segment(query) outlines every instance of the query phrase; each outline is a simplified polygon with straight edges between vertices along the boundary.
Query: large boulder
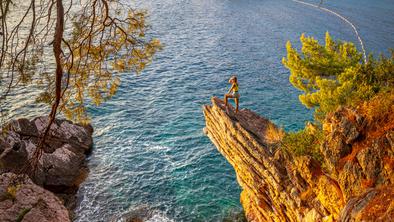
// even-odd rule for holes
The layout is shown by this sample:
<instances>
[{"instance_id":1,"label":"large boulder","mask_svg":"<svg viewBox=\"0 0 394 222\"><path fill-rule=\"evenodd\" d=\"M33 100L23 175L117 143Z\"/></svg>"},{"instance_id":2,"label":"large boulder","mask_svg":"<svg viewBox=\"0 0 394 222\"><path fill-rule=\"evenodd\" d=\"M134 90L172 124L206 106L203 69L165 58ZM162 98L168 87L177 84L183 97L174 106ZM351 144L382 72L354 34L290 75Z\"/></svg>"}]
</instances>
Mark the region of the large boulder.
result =
<instances>
[{"instance_id":1,"label":"large boulder","mask_svg":"<svg viewBox=\"0 0 394 222\"><path fill-rule=\"evenodd\" d=\"M56 119L51 126L41 153L35 159L38 144L41 142L41 138L48 124L49 117L38 117L30 120L24 118L10 121L0 130L0 174L10 172L17 174L28 174L34 183L54 193L63 200L65 206L71 211L76 205L76 200L75 195L81 182L86 178L88 171L85 161L86 155L90 152L93 142L92 137L93 129L90 125L84 126L73 123L69 121Z\"/></svg>"},{"instance_id":2,"label":"large boulder","mask_svg":"<svg viewBox=\"0 0 394 222\"><path fill-rule=\"evenodd\" d=\"M85 157L92 147L92 127L79 125L66 120L55 120L51 127L45 143L43 149L42 153L37 161L37 166L34 172L30 174L33 181L37 184L58 190L78 186L81 181L81 176L86 175ZM34 155L41 140L40 138L44 133L45 129L48 124L49 117L39 117L32 120L24 119L13 120L6 124L0 135L0 164L3 172L25 173L24 169L28 170L32 169L31 159Z\"/></svg>"},{"instance_id":3,"label":"large boulder","mask_svg":"<svg viewBox=\"0 0 394 222\"><path fill-rule=\"evenodd\" d=\"M70 221L69 212L63 205L62 201L54 194L33 183L26 175L18 175L11 173L4 173L0 175L0 221L5 222L13 222L17 221L26 222L66 222Z\"/></svg>"}]
</instances>

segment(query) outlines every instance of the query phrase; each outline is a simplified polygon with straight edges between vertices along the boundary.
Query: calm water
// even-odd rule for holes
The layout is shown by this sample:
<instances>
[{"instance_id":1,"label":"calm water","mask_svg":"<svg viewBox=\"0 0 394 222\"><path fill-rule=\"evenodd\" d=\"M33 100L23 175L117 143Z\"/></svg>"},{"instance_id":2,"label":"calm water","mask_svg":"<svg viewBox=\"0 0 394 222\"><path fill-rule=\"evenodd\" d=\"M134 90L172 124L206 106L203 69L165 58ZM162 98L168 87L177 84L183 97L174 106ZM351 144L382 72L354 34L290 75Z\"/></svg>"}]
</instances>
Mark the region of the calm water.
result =
<instances>
[{"instance_id":1,"label":"calm water","mask_svg":"<svg viewBox=\"0 0 394 222\"><path fill-rule=\"evenodd\" d=\"M241 211L239 200L240 189L237 184L235 174L232 168L203 134L204 121L201 106L208 103L212 95L221 96L228 88L226 82L231 73L238 73L241 97L241 108L246 107L254 110L289 130L299 129L313 115L299 104L297 92L288 82L288 71L281 65L281 58L286 55L285 46L286 40L297 41L302 32L323 39L327 30L336 38L356 42L356 38L350 27L338 18L315 9L286 0L145 0L140 3L130 3L148 10L151 14L150 23L153 28L153 35L161 39L165 46L156 59L140 76L130 74L125 76L118 94L111 100L99 108L91 108L90 112L93 117L95 147L89 159L90 174L79 190L78 196L80 203L76 211L78 221L107 221L118 215L143 207L154 212L156 221L172 220L177 221L221 221L228 213ZM388 52L387 47L394 47L394 0L331 0L324 5L341 13L357 25L368 52ZM28 102L19 102L24 106L30 107Z\"/></svg>"}]
</instances>

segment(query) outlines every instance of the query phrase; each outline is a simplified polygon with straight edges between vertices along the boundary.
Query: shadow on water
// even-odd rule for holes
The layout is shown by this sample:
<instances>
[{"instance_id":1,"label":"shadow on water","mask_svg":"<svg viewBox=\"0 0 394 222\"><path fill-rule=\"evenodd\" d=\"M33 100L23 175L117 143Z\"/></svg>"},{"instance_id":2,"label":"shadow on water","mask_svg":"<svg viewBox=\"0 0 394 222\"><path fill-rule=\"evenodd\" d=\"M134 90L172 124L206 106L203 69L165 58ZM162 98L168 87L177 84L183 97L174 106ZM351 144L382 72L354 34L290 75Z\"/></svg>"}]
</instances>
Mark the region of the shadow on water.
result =
<instances>
[{"instance_id":1,"label":"shadow on water","mask_svg":"<svg viewBox=\"0 0 394 222\"><path fill-rule=\"evenodd\" d=\"M245 211L231 211L227 213L223 219L222 222L247 222L244 212Z\"/></svg>"}]
</instances>

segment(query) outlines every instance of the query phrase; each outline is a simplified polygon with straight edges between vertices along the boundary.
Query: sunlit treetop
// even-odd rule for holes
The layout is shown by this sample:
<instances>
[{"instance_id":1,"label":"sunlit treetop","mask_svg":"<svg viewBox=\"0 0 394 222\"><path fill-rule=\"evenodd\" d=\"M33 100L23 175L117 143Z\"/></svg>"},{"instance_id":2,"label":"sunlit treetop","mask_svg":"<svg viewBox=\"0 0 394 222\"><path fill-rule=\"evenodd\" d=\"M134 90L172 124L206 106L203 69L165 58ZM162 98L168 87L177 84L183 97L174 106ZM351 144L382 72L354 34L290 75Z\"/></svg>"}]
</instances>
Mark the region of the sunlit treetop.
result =
<instances>
[{"instance_id":1,"label":"sunlit treetop","mask_svg":"<svg viewBox=\"0 0 394 222\"><path fill-rule=\"evenodd\" d=\"M318 121L322 121L327 113L334 111L339 105L357 105L359 102L368 100L382 90L391 90L394 86L394 52L387 58L382 56L377 60L370 56L367 65L364 61L362 55L357 49L353 43L338 41L334 41L327 31L325 39L325 45L320 44L317 40L312 37L306 37L303 33L300 38L302 46L300 53L293 47L289 41L286 46L287 50L287 57L283 58L283 63L290 71L290 75L289 79L292 85L303 92L299 97L300 101L308 108L315 108L315 116Z\"/></svg>"}]
</instances>

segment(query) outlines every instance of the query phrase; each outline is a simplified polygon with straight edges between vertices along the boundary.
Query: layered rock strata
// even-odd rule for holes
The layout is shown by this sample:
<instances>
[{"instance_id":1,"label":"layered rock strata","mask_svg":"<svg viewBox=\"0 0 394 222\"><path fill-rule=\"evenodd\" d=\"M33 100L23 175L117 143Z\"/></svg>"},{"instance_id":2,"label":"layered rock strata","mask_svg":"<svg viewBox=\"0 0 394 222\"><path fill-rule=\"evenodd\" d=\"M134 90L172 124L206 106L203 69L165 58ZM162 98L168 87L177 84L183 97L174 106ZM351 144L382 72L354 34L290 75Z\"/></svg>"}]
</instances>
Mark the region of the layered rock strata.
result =
<instances>
[{"instance_id":1,"label":"layered rock strata","mask_svg":"<svg viewBox=\"0 0 394 222\"><path fill-rule=\"evenodd\" d=\"M225 108L223 102L217 98L213 98L211 106L207 105L203 107L206 123L206 127L204 131L218 149L234 168L237 175L237 179L242 189L240 198L248 221L390 221L394 216L394 189L393 185L394 173L394 129L389 127L372 137L366 132L367 120L353 110L342 108L329 117L324 127L327 134L325 141L321 146L321 152L324 157L322 162L318 162L310 156L296 156L284 150L280 142L274 140L271 130L278 130L276 126L266 119L245 108L235 115L231 107Z\"/></svg>"}]
</instances>

